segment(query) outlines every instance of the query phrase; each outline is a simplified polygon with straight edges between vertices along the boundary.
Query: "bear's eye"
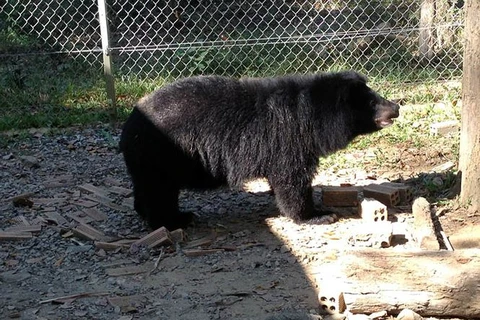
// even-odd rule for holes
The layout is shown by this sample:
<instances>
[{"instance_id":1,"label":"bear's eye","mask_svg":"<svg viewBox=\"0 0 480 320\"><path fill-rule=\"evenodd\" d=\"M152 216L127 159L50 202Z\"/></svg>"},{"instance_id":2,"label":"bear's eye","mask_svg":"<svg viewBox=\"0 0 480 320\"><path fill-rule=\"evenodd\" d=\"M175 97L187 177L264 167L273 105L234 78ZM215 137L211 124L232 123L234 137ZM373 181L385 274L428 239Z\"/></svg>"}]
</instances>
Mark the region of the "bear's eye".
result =
<instances>
[{"instance_id":1,"label":"bear's eye","mask_svg":"<svg viewBox=\"0 0 480 320\"><path fill-rule=\"evenodd\" d=\"M369 103L370 107L371 107L375 108L377 103L375 99L372 100L370 100L370 105Z\"/></svg>"}]
</instances>

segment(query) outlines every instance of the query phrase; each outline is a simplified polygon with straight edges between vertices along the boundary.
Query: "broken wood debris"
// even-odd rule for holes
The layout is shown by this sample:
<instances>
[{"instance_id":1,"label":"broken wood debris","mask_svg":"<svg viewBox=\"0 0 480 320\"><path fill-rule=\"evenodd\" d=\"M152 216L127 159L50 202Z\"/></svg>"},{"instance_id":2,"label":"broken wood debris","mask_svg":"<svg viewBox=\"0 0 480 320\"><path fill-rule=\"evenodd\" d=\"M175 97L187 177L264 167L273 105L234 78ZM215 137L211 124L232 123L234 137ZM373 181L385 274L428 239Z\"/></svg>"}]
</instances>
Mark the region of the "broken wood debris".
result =
<instances>
[{"instance_id":1,"label":"broken wood debris","mask_svg":"<svg viewBox=\"0 0 480 320\"><path fill-rule=\"evenodd\" d=\"M102 249L106 251L111 251L123 248L128 248L132 244L128 243L124 243L117 241L113 242L95 241L95 247L98 249Z\"/></svg>"},{"instance_id":2,"label":"broken wood debris","mask_svg":"<svg viewBox=\"0 0 480 320\"><path fill-rule=\"evenodd\" d=\"M3 231L7 232L22 233L33 233L35 234L41 232L42 228L42 226L40 225L27 225L19 224L4 229Z\"/></svg>"},{"instance_id":3,"label":"broken wood debris","mask_svg":"<svg viewBox=\"0 0 480 320\"><path fill-rule=\"evenodd\" d=\"M85 293L82 293L64 296L54 298L40 301L39 304L54 303L63 303L80 298L89 297L93 297L104 296L110 294L107 292L89 292Z\"/></svg>"},{"instance_id":4,"label":"broken wood debris","mask_svg":"<svg viewBox=\"0 0 480 320\"><path fill-rule=\"evenodd\" d=\"M50 212L45 212L44 215L46 216L46 220L49 222L54 223L60 226L67 226L68 224L68 222L63 216L56 212L52 211Z\"/></svg>"},{"instance_id":5,"label":"broken wood debris","mask_svg":"<svg viewBox=\"0 0 480 320\"><path fill-rule=\"evenodd\" d=\"M73 212L70 212L65 215L77 222L81 223L86 224L93 221L93 219L83 211L77 211Z\"/></svg>"},{"instance_id":6,"label":"broken wood debris","mask_svg":"<svg viewBox=\"0 0 480 320\"><path fill-rule=\"evenodd\" d=\"M29 239L33 237L32 233L28 232L12 232L0 231L0 241L19 240Z\"/></svg>"},{"instance_id":7,"label":"broken wood debris","mask_svg":"<svg viewBox=\"0 0 480 320\"><path fill-rule=\"evenodd\" d=\"M99 187L97 187L92 184L87 183L85 184L79 185L78 188L82 191L96 194L102 196L107 196L109 192L106 190Z\"/></svg>"},{"instance_id":8,"label":"broken wood debris","mask_svg":"<svg viewBox=\"0 0 480 320\"><path fill-rule=\"evenodd\" d=\"M161 227L148 234L142 238L134 242L132 245L139 246L146 246L150 248L151 248L162 245L169 245L173 244L173 241L170 235L170 233L165 227Z\"/></svg>"},{"instance_id":9,"label":"broken wood debris","mask_svg":"<svg viewBox=\"0 0 480 320\"><path fill-rule=\"evenodd\" d=\"M98 240L107 240L108 238L104 233L97 229L93 227L83 223L81 223L76 227L72 229L71 228L72 233L76 236L87 240L93 240L91 241Z\"/></svg>"},{"instance_id":10,"label":"broken wood debris","mask_svg":"<svg viewBox=\"0 0 480 320\"><path fill-rule=\"evenodd\" d=\"M124 197L129 197L133 195L133 190L117 186L113 186L109 188L109 191L112 193L120 195Z\"/></svg>"},{"instance_id":11,"label":"broken wood debris","mask_svg":"<svg viewBox=\"0 0 480 320\"><path fill-rule=\"evenodd\" d=\"M194 257L207 255L219 252L224 252L225 250L226 249L217 248L215 249L184 249L183 252L187 257Z\"/></svg>"},{"instance_id":12,"label":"broken wood debris","mask_svg":"<svg viewBox=\"0 0 480 320\"><path fill-rule=\"evenodd\" d=\"M94 207L90 208L86 208L82 210L82 211L95 221L100 222L98 221L103 221L107 220L108 216L104 213L98 209Z\"/></svg>"},{"instance_id":13,"label":"broken wood debris","mask_svg":"<svg viewBox=\"0 0 480 320\"><path fill-rule=\"evenodd\" d=\"M97 204L101 204L110 208L116 210L124 212L129 211L129 208L125 207L126 206L116 204L113 199L109 198L105 196L101 196L97 194L93 194L95 195L86 195L85 198Z\"/></svg>"},{"instance_id":14,"label":"broken wood debris","mask_svg":"<svg viewBox=\"0 0 480 320\"><path fill-rule=\"evenodd\" d=\"M75 200L77 201L71 202L75 205L76 205L88 208L94 207L98 205L98 202L90 201L82 199Z\"/></svg>"}]
</instances>

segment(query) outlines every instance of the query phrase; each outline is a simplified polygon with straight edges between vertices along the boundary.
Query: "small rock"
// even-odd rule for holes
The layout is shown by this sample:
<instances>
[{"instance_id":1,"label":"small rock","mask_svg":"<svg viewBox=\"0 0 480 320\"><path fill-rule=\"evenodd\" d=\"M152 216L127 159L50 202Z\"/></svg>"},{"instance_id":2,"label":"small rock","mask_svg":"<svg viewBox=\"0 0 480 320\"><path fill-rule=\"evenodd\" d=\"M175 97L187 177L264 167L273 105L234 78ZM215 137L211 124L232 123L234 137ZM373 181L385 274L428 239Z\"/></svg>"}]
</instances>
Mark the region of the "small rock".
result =
<instances>
[{"instance_id":1,"label":"small rock","mask_svg":"<svg viewBox=\"0 0 480 320\"><path fill-rule=\"evenodd\" d=\"M11 160L13 158L13 154L11 153L8 154L2 157L3 160Z\"/></svg>"},{"instance_id":2,"label":"small rock","mask_svg":"<svg viewBox=\"0 0 480 320\"><path fill-rule=\"evenodd\" d=\"M351 314L353 315L349 315L348 319L351 320L370 320L370 317L364 314Z\"/></svg>"},{"instance_id":3,"label":"small rock","mask_svg":"<svg viewBox=\"0 0 480 320\"><path fill-rule=\"evenodd\" d=\"M409 309L403 309L398 315L396 319L401 320L421 320L423 319L420 315Z\"/></svg>"},{"instance_id":4,"label":"small rock","mask_svg":"<svg viewBox=\"0 0 480 320\"><path fill-rule=\"evenodd\" d=\"M38 168L40 167L38 159L32 156L21 156L20 159L28 166L32 168Z\"/></svg>"}]
</instances>

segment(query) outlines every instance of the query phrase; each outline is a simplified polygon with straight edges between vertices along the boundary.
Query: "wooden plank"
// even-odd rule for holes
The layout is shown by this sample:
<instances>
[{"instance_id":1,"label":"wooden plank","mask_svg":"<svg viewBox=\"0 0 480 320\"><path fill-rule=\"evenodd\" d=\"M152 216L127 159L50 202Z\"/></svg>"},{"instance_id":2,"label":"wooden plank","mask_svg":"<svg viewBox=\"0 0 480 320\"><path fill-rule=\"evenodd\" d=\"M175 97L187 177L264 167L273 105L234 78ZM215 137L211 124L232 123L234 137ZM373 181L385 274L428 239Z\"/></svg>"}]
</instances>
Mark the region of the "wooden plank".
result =
<instances>
[{"instance_id":1,"label":"wooden plank","mask_svg":"<svg viewBox=\"0 0 480 320\"><path fill-rule=\"evenodd\" d=\"M80 223L86 224L93 221L93 219L85 213L82 211L76 211L74 212L70 212L65 215L68 217L69 217L75 221L79 222Z\"/></svg>"},{"instance_id":2,"label":"wooden plank","mask_svg":"<svg viewBox=\"0 0 480 320\"><path fill-rule=\"evenodd\" d=\"M82 191L83 191L100 195L101 196L107 196L109 192L107 190L97 187L92 184L87 183L85 184L79 185L78 188Z\"/></svg>"},{"instance_id":3,"label":"wooden plank","mask_svg":"<svg viewBox=\"0 0 480 320\"><path fill-rule=\"evenodd\" d=\"M41 232L42 228L42 226L40 225L14 225L14 226L4 229L5 232L24 233L37 233Z\"/></svg>"},{"instance_id":4,"label":"wooden plank","mask_svg":"<svg viewBox=\"0 0 480 320\"><path fill-rule=\"evenodd\" d=\"M133 190L117 186L113 186L109 188L109 191L116 194L120 195L124 197L129 197L133 195Z\"/></svg>"},{"instance_id":5,"label":"wooden plank","mask_svg":"<svg viewBox=\"0 0 480 320\"><path fill-rule=\"evenodd\" d=\"M86 224L80 223L77 227L72 229L73 234L88 240L96 240L103 241L107 239L107 237L104 233L97 229L93 227Z\"/></svg>"},{"instance_id":6,"label":"wooden plank","mask_svg":"<svg viewBox=\"0 0 480 320\"><path fill-rule=\"evenodd\" d=\"M53 211L52 212L48 212L42 213L46 216L46 220L49 222L52 222L58 225L65 226L69 225L68 224L68 221L62 216L58 213Z\"/></svg>"},{"instance_id":7,"label":"wooden plank","mask_svg":"<svg viewBox=\"0 0 480 320\"><path fill-rule=\"evenodd\" d=\"M150 247L154 244L158 245L162 244L165 245L169 245L173 244L169 231L164 227L162 227L155 230L138 240L133 243L132 245L139 246L146 246Z\"/></svg>"},{"instance_id":8,"label":"wooden plank","mask_svg":"<svg viewBox=\"0 0 480 320\"><path fill-rule=\"evenodd\" d=\"M87 208L90 208L98 205L98 203L96 202L85 200L83 199L79 199L75 201L74 200L73 204Z\"/></svg>"},{"instance_id":9,"label":"wooden plank","mask_svg":"<svg viewBox=\"0 0 480 320\"><path fill-rule=\"evenodd\" d=\"M86 208L82 210L82 211L95 221L104 221L108 219L108 216L97 208L93 207L94 208Z\"/></svg>"},{"instance_id":10,"label":"wooden plank","mask_svg":"<svg viewBox=\"0 0 480 320\"><path fill-rule=\"evenodd\" d=\"M10 232L0 231L0 241L20 240L22 240L29 239L33 237L32 233L20 232Z\"/></svg>"},{"instance_id":11,"label":"wooden plank","mask_svg":"<svg viewBox=\"0 0 480 320\"><path fill-rule=\"evenodd\" d=\"M95 201L95 202L103 205L118 211L126 212L129 211L129 208L117 204L113 202L113 200L107 197L100 196L96 195L97 196L89 195L88 195L84 197L89 200Z\"/></svg>"},{"instance_id":12,"label":"wooden plank","mask_svg":"<svg viewBox=\"0 0 480 320\"><path fill-rule=\"evenodd\" d=\"M219 252L224 252L225 250L220 248L217 248L213 249L184 249L183 252L187 257L194 257L207 255Z\"/></svg>"}]
</instances>

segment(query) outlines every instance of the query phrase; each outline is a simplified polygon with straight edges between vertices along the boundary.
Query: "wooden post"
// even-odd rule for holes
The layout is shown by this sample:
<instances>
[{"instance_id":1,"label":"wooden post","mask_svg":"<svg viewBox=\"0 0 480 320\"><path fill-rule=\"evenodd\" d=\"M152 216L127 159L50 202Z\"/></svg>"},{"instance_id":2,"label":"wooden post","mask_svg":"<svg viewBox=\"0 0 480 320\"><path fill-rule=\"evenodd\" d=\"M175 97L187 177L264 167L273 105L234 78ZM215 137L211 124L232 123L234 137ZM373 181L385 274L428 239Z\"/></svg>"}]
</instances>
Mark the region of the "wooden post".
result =
<instances>
[{"instance_id":1,"label":"wooden post","mask_svg":"<svg viewBox=\"0 0 480 320\"><path fill-rule=\"evenodd\" d=\"M459 168L462 172L461 179L461 190L460 199L462 203L469 206L471 210L476 211L480 210L480 167L480 132L478 128L478 122L480 118L480 29L480 2L471 0L466 2L465 35L465 45L463 67L463 84L461 122L461 129L460 152Z\"/></svg>"},{"instance_id":2,"label":"wooden post","mask_svg":"<svg viewBox=\"0 0 480 320\"><path fill-rule=\"evenodd\" d=\"M103 59L104 73L106 84L107 97L109 101L110 107L109 113L111 122L115 121L117 117L116 102L115 89L114 78L113 74L112 63L109 41L110 36L109 32L107 16L106 4L105 0L98 0L98 6L100 27L102 42Z\"/></svg>"},{"instance_id":3,"label":"wooden post","mask_svg":"<svg viewBox=\"0 0 480 320\"><path fill-rule=\"evenodd\" d=\"M419 34L419 44L420 60L426 63L432 59L434 55L434 46L435 42L434 29L435 7L435 0L424 0L421 5L420 12L420 20L419 25L420 29Z\"/></svg>"}]
</instances>

